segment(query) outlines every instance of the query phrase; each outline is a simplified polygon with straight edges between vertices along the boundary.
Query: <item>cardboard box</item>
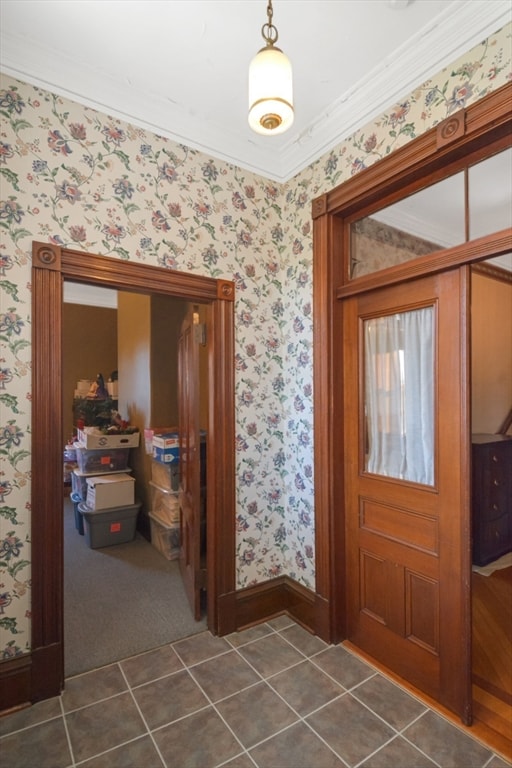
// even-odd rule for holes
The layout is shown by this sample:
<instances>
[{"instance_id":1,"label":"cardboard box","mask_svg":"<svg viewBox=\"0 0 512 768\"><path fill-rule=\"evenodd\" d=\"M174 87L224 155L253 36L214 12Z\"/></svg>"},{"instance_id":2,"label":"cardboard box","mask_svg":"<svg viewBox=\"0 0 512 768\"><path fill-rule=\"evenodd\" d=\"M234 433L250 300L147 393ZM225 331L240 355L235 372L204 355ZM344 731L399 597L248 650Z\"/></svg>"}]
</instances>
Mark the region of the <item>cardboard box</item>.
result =
<instances>
[{"instance_id":1,"label":"cardboard box","mask_svg":"<svg viewBox=\"0 0 512 768\"><path fill-rule=\"evenodd\" d=\"M84 427L86 428L77 430L77 443L87 449L110 448L126 448L138 447L140 439L140 435L139 431L128 434L105 434L94 427Z\"/></svg>"},{"instance_id":2,"label":"cardboard box","mask_svg":"<svg viewBox=\"0 0 512 768\"><path fill-rule=\"evenodd\" d=\"M75 468L71 474L71 492L80 495L80 501L86 502L87 496L87 479L98 476L98 473L83 473L76 469ZM121 470L115 470L114 473L127 473L131 472L131 468L125 468Z\"/></svg>"},{"instance_id":3,"label":"cardboard box","mask_svg":"<svg viewBox=\"0 0 512 768\"><path fill-rule=\"evenodd\" d=\"M165 463L179 462L180 455L180 451L179 446L177 447L161 448L157 446L153 445L153 458L157 461Z\"/></svg>"},{"instance_id":4,"label":"cardboard box","mask_svg":"<svg viewBox=\"0 0 512 768\"><path fill-rule=\"evenodd\" d=\"M89 509L94 510L132 505L134 502L134 486L135 482L134 478L124 473L118 473L101 476L100 475L87 478L87 493L86 502Z\"/></svg>"},{"instance_id":5,"label":"cardboard box","mask_svg":"<svg viewBox=\"0 0 512 768\"><path fill-rule=\"evenodd\" d=\"M93 549L115 545L132 541L135 536L137 515L141 506L140 501L133 504L105 510L92 510L84 503L79 504L79 510L84 520L84 533L88 546Z\"/></svg>"},{"instance_id":6,"label":"cardboard box","mask_svg":"<svg viewBox=\"0 0 512 768\"><path fill-rule=\"evenodd\" d=\"M179 448L179 434L177 431L173 431L160 434L154 433L152 442L154 447L164 449L175 448Z\"/></svg>"},{"instance_id":7,"label":"cardboard box","mask_svg":"<svg viewBox=\"0 0 512 768\"><path fill-rule=\"evenodd\" d=\"M144 434L145 448L147 455L152 455L153 451L153 436L168 433L177 433L178 428L174 426L170 427L149 427L144 429Z\"/></svg>"}]
</instances>

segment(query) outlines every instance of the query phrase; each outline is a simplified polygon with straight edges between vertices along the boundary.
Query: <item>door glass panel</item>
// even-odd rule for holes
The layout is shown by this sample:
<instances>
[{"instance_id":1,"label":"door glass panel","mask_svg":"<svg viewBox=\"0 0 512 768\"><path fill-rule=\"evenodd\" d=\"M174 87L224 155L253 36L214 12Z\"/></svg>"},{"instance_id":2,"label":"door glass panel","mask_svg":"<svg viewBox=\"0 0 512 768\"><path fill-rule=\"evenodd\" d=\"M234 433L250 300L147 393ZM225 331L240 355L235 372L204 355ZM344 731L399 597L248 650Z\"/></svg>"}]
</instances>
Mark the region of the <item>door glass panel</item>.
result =
<instances>
[{"instance_id":1,"label":"door glass panel","mask_svg":"<svg viewBox=\"0 0 512 768\"><path fill-rule=\"evenodd\" d=\"M365 382L364 396L365 430L365 471L371 473L427 485L434 485L434 367L433 306L411 311L364 320L364 348Z\"/></svg>"},{"instance_id":2,"label":"door glass panel","mask_svg":"<svg viewBox=\"0 0 512 768\"><path fill-rule=\"evenodd\" d=\"M351 224L350 262L349 275L352 279L384 269L465 242L464 173L458 173Z\"/></svg>"},{"instance_id":3,"label":"door glass panel","mask_svg":"<svg viewBox=\"0 0 512 768\"><path fill-rule=\"evenodd\" d=\"M468 173L469 203L469 231L471 240L508 228L512 226L512 148L493 156L469 168Z\"/></svg>"}]
</instances>

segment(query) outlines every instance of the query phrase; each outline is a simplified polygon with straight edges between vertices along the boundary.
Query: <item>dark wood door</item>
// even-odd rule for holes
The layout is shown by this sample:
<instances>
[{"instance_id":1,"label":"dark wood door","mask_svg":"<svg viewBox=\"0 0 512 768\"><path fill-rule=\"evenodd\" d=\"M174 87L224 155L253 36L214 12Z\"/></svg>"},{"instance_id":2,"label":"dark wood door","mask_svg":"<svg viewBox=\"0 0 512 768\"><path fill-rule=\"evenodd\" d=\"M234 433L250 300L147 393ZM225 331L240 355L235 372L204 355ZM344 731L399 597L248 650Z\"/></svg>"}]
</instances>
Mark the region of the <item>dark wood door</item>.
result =
<instances>
[{"instance_id":1,"label":"dark wood door","mask_svg":"<svg viewBox=\"0 0 512 768\"><path fill-rule=\"evenodd\" d=\"M200 464L201 460L200 441L200 389L199 348L201 329L197 308L191 306L182 324L179 345L179 358L178 363L179 387L180 477L179 501L180 505L180 569L185 588L195 619L201 620L201 597L206 584L206 570L201 560L202 549L201 542L201 533L202 529L201 510Z\"/></svg>"},{"instance_id":2,"label":"dark wood door","mask_svg":"<svg viewBox=\"0 0 512 768\"><path fill-rule=\"evenodd\" d=\"M382 289L345 300L343 310L344 407L345 417L347 608L348 639L390 669L468 721L470 717L470 632L469 589L470 567L468 473L467 371L465 313L467 274L465 268ZM407 371L397 391L408 389L409 401L397 407L400 412L375 414L374 398L385 401L390 380L397 377L389 369L391 345L375 353L370 336L375 324L397 317L405 322L419 312L428 314L431 339L416 333L418 353L412 366L407 367L412 342L402 343L404 331L397 333L400 363ZM410 456L388 468L385 455L391 453L398 439L416 447L422 442L427 443L427 470L409 476ZM419 411L419 419L431 423L413 433L407 411L411 405ZM431 385L426 395L420 383L430 377ZM371 376L378 378L374 391Z\"/></svg>"}]
</instances>

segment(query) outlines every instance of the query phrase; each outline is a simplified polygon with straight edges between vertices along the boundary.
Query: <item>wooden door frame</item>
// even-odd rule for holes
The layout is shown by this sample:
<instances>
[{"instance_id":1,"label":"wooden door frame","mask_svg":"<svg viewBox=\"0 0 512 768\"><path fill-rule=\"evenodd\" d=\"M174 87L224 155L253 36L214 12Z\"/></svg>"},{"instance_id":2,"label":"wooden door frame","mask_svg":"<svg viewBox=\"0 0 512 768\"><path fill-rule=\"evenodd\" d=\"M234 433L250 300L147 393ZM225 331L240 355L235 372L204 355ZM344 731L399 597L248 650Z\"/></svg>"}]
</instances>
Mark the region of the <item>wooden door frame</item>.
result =
<instances>
[{"instance_id":1,"label":"wooden door frame","mask_svg":"<svg viewBox=\"0 0 512 768\"><path fill-rule=\"evenodd\" d=\"M312 202L313 234L313 308L314 388L315 502L316 626L318 634L328 642L338 642L346 638L344 558L339 554L345 552L345 521L342 501L344 484L342 440L344 425L340 399L333 394L343 390L343 372L340 357L336 349L342 334L340 299L350 295L483 260L509 251L512 233L509 229L393 267L352 280L348 279L349 222L386 206L511 145L512 115L510 108L512 97L512 84L507 84L469 107L453 115L439 125ZM463 513L462 528L467 539L468 577L469 583L470 525L468 508ZM462 440L467 472L469 468L469 433ZM465 610L470 617L470 586L468 582ZM469 639L467 666L469 662Z\"/></svg>"},{"instance_id":2,"label":"wooden door frame","mask_svg":"<svg viewBox=\"0 0 512 768\"><path fill-rule=\"evenodd\" d=\"M67 249L34 241L32 276L32 505L32 649L28 659L24 658L24 674L18 680L27 691L21 701L36 701L60 694L64 683L63 610L62 397L62 311L63 283L67 280L124 291L171 296L208 305L208 350L209 404L207 485L208 539L207 626L214 635L232 630L234 620L226 612L222 597L235 591L235 565L234 340L234 285L232 281L215 279Z\"/></svg>"}]
</instances>

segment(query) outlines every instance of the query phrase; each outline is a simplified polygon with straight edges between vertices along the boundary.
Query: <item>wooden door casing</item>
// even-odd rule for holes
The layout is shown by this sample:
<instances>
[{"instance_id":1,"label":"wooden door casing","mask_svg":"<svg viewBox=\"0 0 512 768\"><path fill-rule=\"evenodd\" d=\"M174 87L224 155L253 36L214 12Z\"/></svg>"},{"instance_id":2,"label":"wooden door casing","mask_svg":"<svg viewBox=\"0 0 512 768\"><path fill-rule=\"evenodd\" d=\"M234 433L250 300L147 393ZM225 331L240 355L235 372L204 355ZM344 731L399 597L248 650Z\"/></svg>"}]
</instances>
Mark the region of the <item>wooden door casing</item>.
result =
<instances>
[{"instance_id":1,"label":"wooden door casing","mask_svg":"<svg viewBox=\"0 0 512 768\"><path fill-rule=\"evenodd\" d=\"M512 82L466 107L431 129L312 201L313 237L313 269L314 429L316 620L317 633L327 642L338 642L347 638L346 602L348 593L344 557L346 534L344 500L346 465L344 450L345 414L343 407L344 373L340 342L344 332L342 315L343 299L387 285L401 285L405 294L411 281L426 274L433 275L509 252L512 230L508 229L353 280L349 280L350 222L388 205L511 146L512 113L510 109ZM453 509L453 524L461 527L468 551L463 556L467 564L462 575L466 616L470 614L471 603L470 580L469 487L463 491L468 494L460 509ZM462 640L466 650L456 664L464 687L470 686L470 650L471 636L469 632ZM457 453L469 462L470 422L463 424ZM464 712L461 718L470 723L470 712Z\"/></svg>"},{"instance_id":2,"label":"wooden door casing","mask_svg":"<svg viewBox=\"0 0 512 768\"><path fill-rule=\"evenodd\" d=\"M196 621L201 620L201 595L207 584L206 569L202 569L201 556L201 509L200 464L201 460L199 419L200 405L199 345L195 331L199 326L195 321L198 314L191 305L180 329L178 365L178 393L180 452L180 486L179 493L180 515L180 571L189 603Z\"/></svg>"},{"instance_id":3,"label":"wooden door casing","mask_svg":"<svg viewBox=\"0 0 512 768\"><path fill-rule=\"evenodd\" d=\"M61 361L62 355L62 300L64 279L121 290L164 295L205 303L209 305L208 398L210 459L208 463L207 500L210 524L207 621L209 629L215 634L235 631L235 619L224 596L233 594L235 587L235 526L234 385L234 284L230 282L87 253L34 242L32 280L33 316L32 461L32 647L30 655L14 661L6 698L10 707L28 701L34 702L60 694L64 683L63 615L63 507L54 500L62 498L62 447L60 443L62 415Z\"/></svg>"},{"instance_id":4,"label":"wooden door casing","mask_svg":"<svg viewBox=\"0 0 512 768\"><path fill-rule=\"evenodd\" d=\"M462 517L452 512L466 507L465 483L469 472L469 462L460 450L460 441L467 418L466 385L466 334L461 319L465 315L467 267L408 283L406 292L400 286L378 290L345 300L343 308L344 327L343 342L345 378L344 408L346 416L345 449L345 484L347 591L347 637L351 642L448 708L465 718L469 717L470 705L469 686L463 673L468 650L466 639L471 629L464 588L467 565L468 535ZM422 307L432 307L434 314L434 445L435 480L432 486L408 482L365 472L363 459L364 447L362 329L364 319L394 312L404 312Z\"/></svg>"}]
</instances>

